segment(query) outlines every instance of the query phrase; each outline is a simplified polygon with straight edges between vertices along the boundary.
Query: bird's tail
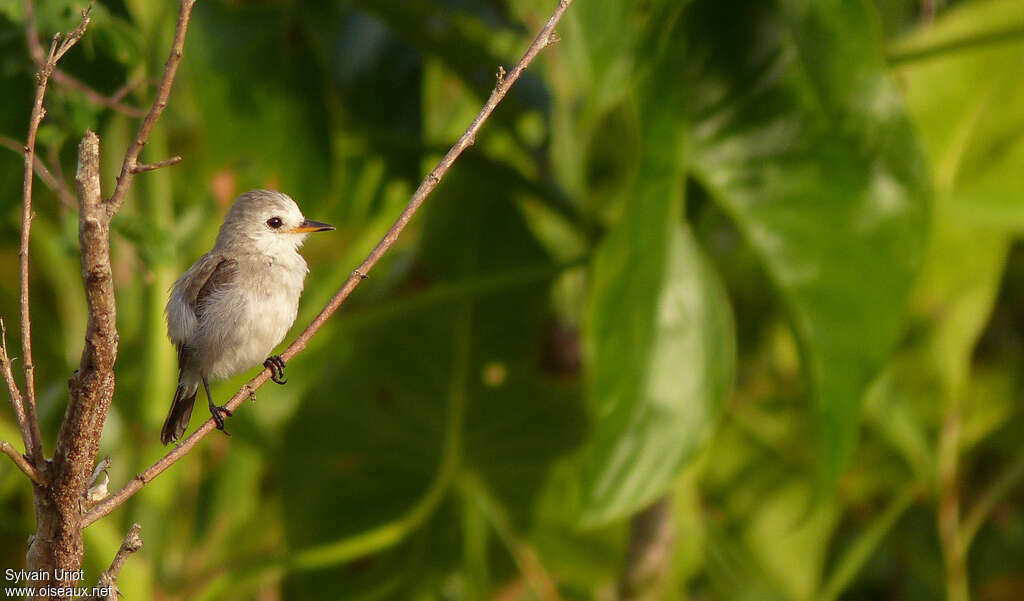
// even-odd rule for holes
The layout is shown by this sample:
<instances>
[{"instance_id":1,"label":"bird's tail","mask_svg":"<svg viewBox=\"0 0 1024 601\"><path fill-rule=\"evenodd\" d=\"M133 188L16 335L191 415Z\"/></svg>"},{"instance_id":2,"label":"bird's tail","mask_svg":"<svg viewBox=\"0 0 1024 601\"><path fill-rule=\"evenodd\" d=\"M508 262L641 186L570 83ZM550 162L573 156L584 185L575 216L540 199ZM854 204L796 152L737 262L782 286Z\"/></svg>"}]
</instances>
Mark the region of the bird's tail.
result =
<instances>
[{"instance_id":1,"label":"bird's tail","mask_svg":"<svg viewBox=\"0 0 1024 601\"><path fill-rule=\"evenodd\" d=\"M182 437L189 424L198 390L198 384L179 381L177 389L168 415L164 423L161 433L161 442L165 445Z\"/></svg>"}]
</instances>

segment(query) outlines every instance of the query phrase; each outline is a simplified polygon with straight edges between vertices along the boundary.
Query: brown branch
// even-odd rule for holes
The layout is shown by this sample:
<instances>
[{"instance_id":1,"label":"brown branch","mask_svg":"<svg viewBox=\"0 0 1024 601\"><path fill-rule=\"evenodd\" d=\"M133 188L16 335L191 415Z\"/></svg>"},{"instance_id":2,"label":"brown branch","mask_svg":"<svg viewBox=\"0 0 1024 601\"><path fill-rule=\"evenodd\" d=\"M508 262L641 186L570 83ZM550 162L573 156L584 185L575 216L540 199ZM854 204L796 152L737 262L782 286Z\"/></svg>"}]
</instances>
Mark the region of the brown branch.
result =
<instances>
[{"instance_id":1,"label":"brown branch","mask_svg":"<svg viewBox=\"0 0 1024 601\"><path fill-rule=\"evenodd\" d=\"M140 75L128 81L120 88L111 95L108 99L113 102L118 102L124 98L129 92L142 85L146 80L144 76ZM132 109L138 112L136 116L141 117L145 115L145 112L140 109Z\"/></svg>"},{"instance_id":2,"label":"brown branch","mask_svg":"<svg viewBox=\"0 0 1024 601\"><path fill-rule=\"evenodd\" d=\"M396 241L403 230L427 197L435 188L464 150L472 144L477 133L512 87L541 50L552 43L552 34L572 0L560 0L555 11L519 61L497 84L483 107L462 135L421 183L396 221L361 264L351 274L334 296L310 324L280 355L287 362L305 349L309 341L338 309ZM123 489L101 502L82 518L84 528L120 506L150 481L179 460L215 428L215 421L209 419L171 451L128 483ZM265 369L239 389L225 405L234 412L270 378L271 370Z\"/></svg>"},{"instance_id":3,"label":"brown branch","mask_svg":"<svg viewBox=\"0 0 1024 601\"><path fill-rule=\"evenodd\" d=\"M108 569L101 574L98 583L98 588L105 590L106 594L100 595L95 595L81 599L80 601L117 601L120 595L116 582L122 568L129 556L142 548L143 542L140 535L142 526L135 522L130 528Z\"/></svg>"},{"instance_id":4,"label":"brown branch","mask_svg":"<svg viewBox=\"0 0 1024 601\"><path fill-rule=\"evenodd\" d=\"M137 107L121 103L118 99L120 90L110 97L106 96L92 88L89 85L60 69L55 69L53 76L54 81L64 87L78 91L93 103L116 111L133 118L140 118L145 115L145 111Z\"/></svg>"},{"instance_id":5,"label":"brown branch","mask_svg":"<svg viewBox=\"0 0 1024 601\"><path fill-rule=\"evenodd\" d=\"M37 75L37 85L24 151L23 201L19 257L19 266L21 334L25 388L23 400L18 400L22 411L16 410L29 461L40 470L44 464L42 439L36 411L36 404L31 332L30 299L30 245L31 223L34 217L32 209L32 190L37 159L34 151L39 128L46 112L43 105L48 82L58 62L83 36L90 20L88 15L91 5L83 11L80 24L61 41L59 36L54 36L44 62ZM4 349L5 365L9 365ZM16 400L12 392L12 404Z\"/></svg>"},{"instance_id":6,"label":"brown branch","mask_svg":"<svg viewBox=\"0 0 1024 601\"><path fill-rule=\"evenodd\" d=\"M183 54L185 36L195 0L182 0L181 7L171 50L165 65L163 76L158 88L156 97L124 159L114 191L107 202L108 215L114 215L124 203L127 193L139 166L138 161L143 147L146 143L152 130L167 104L177 70Z\"/></svg>"},{"instance_id":7,"label":"brown branch","mask_svg":"<svg viewBox=\"0 0 1024 601\"><path fill-rule=\"evenodd\" d=\"M37 154L34 162L35 172L51 190L55 192L62 203L69 208L75 208L76 204L75 199L69 188L65 184L58 174L52 173L43 160ZM26 147L15 139L5 136L0 136L0 145L20 154L24 154Z\"/></svg>"},{"instance_id":8,"label":"brown branch","mask_svg":"<svg viewBox=\"0 0 1024 601\"><path fill-rule=\"evenodd\" d=\"M0 441L0 451L9 456L18 468L36 484L39 486L45 486L45 482L42 476L23 454L19 453L15 447L10 443L6 441Z\"/></svg>"},{"instance_id":9,"label":"brown branch","mask_svg":"<svg viewBox=\"0 0 1024 601\"><path fill-rule=\"evenodd\" d=\"M69 401L61 424L53 460L42 469L50 481L45 490L36 489L36 514L38 527L27 554L26 563L30 569L51 571L61 568L51 580L57 587L74 586L74 572L81 564L83 553L83 495L87 491L105 420L110 408L115 388L114 366L118 350L118 333L116 327L116 304L110 257L110 223L131 183L132 173L120 179L114 198L119 202L104 201L101 187L99 138L88 130L80 143L76 176L79 212L79 242L88 313L85 341L79 367L69 381ZM183 0L175 37L159 94L140 131L126 157L125 165L134 168L138 154L163 108L181 55L185 32L195 0ZM69 46L65 44L50 52L52 57L66 51ZM74 39L81 32L77 30L68 39Z\"/></svg>"},{"instance_id":10,"label":"brown branch","mask_svg":"<svg viewBox=\"0 0 1024 601\"><path fill-rule=\"evenodd\" d=\"M158 169L163 167L170 166L180 163L183 160L181 156L175 156L164 160L153 163L140 164L136 164L132 171L134 173L139 173Z\"/></svg>"},{"instance_id":11,"label":"brown branch","mask_svg":"<svg viewBox=\"0 0 1024 601\"><path fill-rule=\"evenodd\" d=\"M961 526L960 540L965 550L968 550L976 534L1000 501L1016 487L1024 477L1024 453L1020 453L1015 459L986 489L978 498L966 516Z\"/></svg>"},{"instance_id":12,"label":"brown branch","mask_svg":"<svg viewBox=\"0 0 1024 601\"><path fill-rule=\"evenodd\" d=\"M22 433L25 442L26 452L34 466L40 469L43 464L43 448L36 410L33 355L32 356L29 278L30 274L30 235L33 216L32 207L32 190L35 166L35 144L40 125L45 115L44 100L48 82L59 60L81 39L89 22L88 9L83 11L80 23L61 43L59 36L54 36L44 63L37 75L37 86L24 149L24 168L21 234L19 256L21 331L23 366L25 381L24 411L25 417Z\"/></svg>"},{"instance_id":13,"label":"brown branch","mask_svg":"<svg viewBox=\"0 0 1024 601\"><path fill-rule=\"evenodd\" d=\"M9 392L11 404L21 433L25 438L25 433L31 431L25 409L23 396L14 377L11 365L12 363L7 350L6 339L6 330L4 321L0 317L0 370L2 373Z\"/></svg>"},{"instance_id":14,"label":"brown branch","mask_svg":"<svg viewBox=\"0 0 1024 601\"><path fill-rule=\"evenodd\" d=\"M99 140L93 132L87 131L79 147L79 161L76 176L79 204L79 240L88 311L88 322L80 365L69 381L69 401L60 429L52 464L49 468L50 480L47 503L42 506L37 502L37 532L29 551L30 565L35 568L74 570L80 565L83 552L81 517L81 500L88 484L104 423L114 392L114 364L117 354L116 309L110 262L110 222L101 196ZM55 584L71 587L70 579L56 579Z\"/></svg>"},{"instance_id":15,"label":"brown branch","mask_svg":"<svg viewBox=\"0 0 1024 601\"><path fill-rule=\"evenodd\" d=\"M672 513L672 498L670 494L661 498L653 504L636 515L631 521L629 548L625 567L619 585L619 598L623 601L636 601L661 598L664 593L664 588L667 572L671 567L675 541L675 525Z\"/></svg>"},{"instance_id":16,"label":"brown branch","mask_svg":"<svg viewBox=\"0 0 1024 601\"><path fill-rule=\"evenodd\" d=\"M123 113L129 116L138 118L145 114L141 109L119 103L123 94L120 90L112 96L108 97L95 90L82 81L58 68L53 68L52 79L58 84L75 90L86 96L91 102ZM46 64L46 56L38 38L38 33L35 25L34 6L32 0L26 0L25 5L26 18L25 33L30 54L39 69ZM92 3L88 6L91 10Z\"/></svg>"}]
</instances>

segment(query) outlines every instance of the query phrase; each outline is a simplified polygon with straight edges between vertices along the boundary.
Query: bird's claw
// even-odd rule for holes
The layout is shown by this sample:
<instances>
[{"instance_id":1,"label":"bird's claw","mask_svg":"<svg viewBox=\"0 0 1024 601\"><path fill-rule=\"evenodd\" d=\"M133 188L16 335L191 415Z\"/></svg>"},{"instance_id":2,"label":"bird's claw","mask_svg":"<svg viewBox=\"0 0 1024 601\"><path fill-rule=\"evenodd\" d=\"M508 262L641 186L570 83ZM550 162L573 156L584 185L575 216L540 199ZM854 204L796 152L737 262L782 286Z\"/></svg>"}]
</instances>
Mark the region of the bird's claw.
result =
<instances>
[{"instance_id":1,"label":"bird's claw","mask_svg":"<svg viewBox=\"0 0 1024 601\"><path fill-rule=\"evenodd\" d=\"M282 385L287 383L287 379L284 378L284 369L287 363L278 355L274 355L267 358L263 365L271 370L271 380L277 384Z\"/></svg>"},{"instance_id":2,"label":"bird's claw","mask_svg":"<svg viewBox=\"0 0 1024 601\"><path fill-rule=\"evenodd\" d=\"M225 406L213 406L211 409L211 414L216 424L216 428L222 431L226 435L230 436L230 434L225 428L224 423L224 419L221 414L223 414L228 417L232 417L234 413Z\"/></svg>"}]
</instances>

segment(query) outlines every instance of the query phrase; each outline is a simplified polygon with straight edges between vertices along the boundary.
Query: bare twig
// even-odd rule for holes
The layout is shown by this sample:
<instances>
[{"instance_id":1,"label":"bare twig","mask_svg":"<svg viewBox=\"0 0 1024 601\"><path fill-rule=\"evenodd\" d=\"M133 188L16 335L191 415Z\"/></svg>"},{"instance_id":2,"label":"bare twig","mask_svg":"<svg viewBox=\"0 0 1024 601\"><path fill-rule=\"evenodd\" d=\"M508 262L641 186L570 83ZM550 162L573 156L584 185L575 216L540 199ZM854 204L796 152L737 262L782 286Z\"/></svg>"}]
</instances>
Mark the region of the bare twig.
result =
<instances>
[{"instance_id":1,"label":"bare twig","mask_svg":"<svg viewBox=\"0 0 1024 601\"><path fill-rule=\"evenodd\" d=\"M11 360L7 351L6 338L6 330L4 321L0 317L0 372L1 370L8 389L13 410L21 432L24 438L25 433L31 430L28 424L28 420L24 405L24 399L14 377L11 365Z\"/></svg>"},{"instance_id":2,"label":"bare twig","mask_svg":"<svg viewBox=\"0 0 1024 601\"><path fill-rule=\"evenodd\" d=\"M101 574L97 587L106 591L106 595L94 595L80 601L117 601L120 594L116 584L120 572L128 557L142 548L143 542L140 535L142 526L135 522L130 528L108 569Z\"/></svg>"},{"instance_id":3,"label":"bare twig","mask_svg":"<svg viewBox=\"0 0 1024 601\"><path fill-rule=\"evenodd\" d=\"M961 507L959 477L959 456L962 424L960 398L955 393L950 401L939 437L937 467L937 481L938 496L937 521L940 543L946 570L946 594L949 601L966 601L970 598L966 564L966 549L961 538Z\"/></svg>"},{"instance_id":4,"label":"bare twig","mask_svg":"<svg viewBox=\"0 0 1024 601\"><path fill-rule=\"evenodd\" d=\"M58 35L53 38L46 59L37 76L37 86L24 151L24 172L21 235L19 251L20 298L22 355L25 384L24 408L25 418L22 434L25 441L26 452L32 463L39 469L43 463L43 446L36 411L33 355L32 354L29 281L30 271L30 235L33 216L32 207L32 188L34 179L35 147L38 130L46 112L43 105L48 81L57 63L83 35L89 22L88 11L83 11L80 25L61 42Z\"/></svg>"},{"instance_id":5,"label":"bare twig","mask_svg":"<svg viewBox=\"0 0 1024 601\"><path fill-rule=\"evenodd\" d=\"M87 490L104 425L113 397L115 387L114 366L118 351L118 334L116 326L116 306L110 258L110 221L123 202L131 183L139 152L166 104L176 69L182 55L185 34L195 0L182 0L175 36L157 97L126 156L123 172L111 201L104 201L101 188L99 138L88 130L79 147L77 173L79 220L79 241L88 312L85 342L79 367L69 382L69 400L59 432L53 459L44 470L50 482L45 492L36 494L37 531L27 552L26 564L30 569L52 571L60 569L50 582L59 587L73 587L75 570L81 565L83 553L83 495ZM63 45L50 54L54 56L67 48Z\"/></svg>"},{"instance_id":6,"label":"bare twig","mask_svg":"<svg viewBox=\"0 0 1024 601\"><path fill-rule=\"evenodd\" d=\"M74 197L70 190L61 178L59 174L53 174L42 159L37 155L34 162L35 172L51 190L55 192L62 203L69 208L74 208L76 205ZM26 146L14 139L4 136L0 136L0 145L20 154L24 154Z\"/></svg>"},{"instance_id":7,"label":"bare twig","mask_svg":"<svg viewBox=\"0 0 1024 601\"><path fill-rule=\"evenodd\" d=\"M177 164L183 160L181 156L175 156L164 160L152 163L140 164L136 164L134 168L132 169L133 173L139 173L147 171L155 170L160 168Z\"/></svg>"},{"instance_id":8,"label":"bare twig","mask_svg":"<svg viewBox=\"0 0 1024 601\"><path fill-rule=\"evenodd\" d=\"M110 97L105 96L92 88L82 81L62 70L56 69L53 75L54 81L63 86L77 91L83 94L87 99L95 104L111 109L133 118L140 118L146 114L143 109L125 104L119 101L118 96L120 90Z\"/></svg>"},{"instance_id":9,"label":"bare twig","mask_svg":"<svg viewBox=\"0 0 1024 601\"><path fill-rule=\"evenodd\" d=\"M45 482L40 474L28 460L25 456L18 452L16 448L10 443L6 441L0 441L0 451L9 456L19 469L35 483L39 486L45 486Z\"/></svg>"},{"instance_id":10,"label":"bare twig","mask_svg":"<svg viewBox=\"0 0 1024 601\"><path fill-rule=\"evenodd\" d=\"M127 82L113 94L109 98L109 100L116 103L123 99L131 91L145 83L146 79L144 76L140 75L135 77ZM134 109L139 111L137 117L141 117L146 113L140 109Z\"/></svg>"},{"instance_id":11,"label":"bare twig","mask_svg":"<svg viewBox=\"0 0 1024 601\"><path fill-rule=\"evenodd\" d=\"M619 584L619 598L625 601L653 599L661 598L667 571L671 568L675 539L675 527L672 511L671 495L666 495L638 514L631 520L629 549L625 568Z\"/></svg>"},{"instance_id":12,"label":"bare twig","mask_svg":"<svg viewBox=\"0 0 1024 601\"><path fill-rule=\"evenodd\" d=\"M464 150L470 146L476 135L501 101L541 50L550 43L552 33L573 0L560 0L555 11L519 61L494 89L483 107L465 131L447 153L423 180L394 224L360 265L355 269L330 301L311 323L280 355L286 362L304 350L309 341L338 309L391 247L427 197L435 188ZM216 427L211 418L163 457L132 480L121 490L100 503L83 517L83 526L87 526L117 508L149 482L184 456ZM240 389L225 405L234 412L270 378L271 370L265 369Z\"/></svg>"},{"instance_id":13,"label":"bare twig","mask_svg":"<svg viewBox=\"0 0 1024 601\"><path fill-rule=\"evenodd\" d=\"M178 66L183 55L185 36L195 0L182 0L173 43L155 99L124 159L115 189L107 203L108 215L114 215L124 203L128 190L139 167L138 160L143 147L146 143L152 130L167 104Z\"/></svg>"},{"instance_id":14,"label":"bare twig","mask_svg":"<svg viewBox=\"0 0 1024 601\"><path fill-rule=\"evenodd\" d=\"M1024 477L1024 453L1020 453L1015 459L986 489L978 498L967 514L961 526L960 540L966 552L978 531L999 502L1018 485Z\"/></svg>"},{"instance_id":15,"label":"bare twig","mask_svg":"<svg viewBox=\"0 0 1024 601\"><path fill-rule=\"evenodd\" d=\"M84 346L79 367L69 381L69 401L59 432L53 459L48 471L50 475L49 499L42 507L37 503L37 531L29 551L35 568L73 570L80 566L83 552L81 517L81 498L88 485L104 424L114 392L114 364L117 354L116 308L110 262L110 228L100 188L99 138L88 130L79 147L79 162L76 176L79 204L79 239L88 310L88 319ZM55 578L54 582L62 587L74 585L69 578Z\"/></svg>"},{"instance_id":16,"label":"bare twig","mask_svg":"<svg viewBox=\"0 0 1024 601\"><path fill-rule=\"evenodd\" d=\"M52 72L52 79L58 84L75 90L83 94L93 103L115 110L132 117L142 117L145 113L141 109L123 104L120 101L124 94L120 90L112 96L108 97L95 90L82 81L58 68L54 68ZM46 56L38 38L38 34L35 26L34 7L32 0L26 0L25 5L26 17L25 34L30 53L38 68L42 68L46 61Z\"/></svg>"}]
</instances>

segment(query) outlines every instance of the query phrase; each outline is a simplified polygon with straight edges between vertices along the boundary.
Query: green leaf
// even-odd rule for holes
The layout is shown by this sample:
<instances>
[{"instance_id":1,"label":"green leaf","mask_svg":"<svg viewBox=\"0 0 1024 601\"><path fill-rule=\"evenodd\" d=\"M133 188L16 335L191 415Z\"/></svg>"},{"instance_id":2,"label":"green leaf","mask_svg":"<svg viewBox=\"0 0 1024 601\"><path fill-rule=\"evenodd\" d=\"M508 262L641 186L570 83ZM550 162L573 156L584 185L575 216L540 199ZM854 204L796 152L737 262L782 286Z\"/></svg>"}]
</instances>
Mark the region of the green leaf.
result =
<instances>
[{"instance_id":1,"label":"green leaf","mask_svg":"<svg viewBox=\"0 0 1024 601\"><path fill-rule=\"evenodd\" d=\"M1019 234L1024 231L1024 127L1024 103L1009 100L1024 97L1024 80L1020 77L1024 63L1024 3L1013 0L999 0L956 6L930 27L921 29L897 42L892 52L899 58L898 73L905 86L908 104L934 168L938 206L955 223ZM985 41L987 33L1017 30L1017 36Z\"/></svg>"},{"instance_id":2,"label":"green leaf","mask_svg":"<svg viewBox=\"0 0 1024 601\"><path fill-rule=\"evenodd\" d=\"M583 460L581 522L595 526L630 514L661 496L706 439L731 385L734 366L734 332L727 297L713 269L706 263L690 231L682 225L684 122L683 88L678 85L664 85L662 77L674 75L682 59L680 37L662 37L673 32L669 23L657 22L649 39L654 47L653 75L645 82L638 98L644 138L640 167L619 222L601 244L594 261L592 289L586 324L588 390L596 413L596 429Z\"/></svg>"},{"instance_id":3,"label":"green leaf","mask_svg":"<svg viewBox=\"0 0 1024 601\"><path fill-rule=\"evenodd\" d=\"M546 331L549 287L557 271L530 235L518 210L499 190L482 203L470 193L492 181L487 171L452 173L427 206L416 288L376 307L346 317L323 333L333 344L319 351L320 375L289 426L281 456L287 535L292 550L288 560L295 570L286 587L300 597L330 584L335 598L357 598L374 590L390 598L413 598L416 592L430 587L462 558L453 483L466 471L479 478L519 528L530 523L535 496L545 480L552 461L578 445L582 436L583 415L577 386L546 376L536 357ZM325 524L320 515L345 516Z\"/></svg>"},{"instance_id":4,"label":"green leaf","mask_svg":"<svg viewBox=\"0 0 1024 601\"><path fill-rule=\"evenodd\" d=\"M707 263L688 230L654 213L650 219L624 219L620 232L630 228L635 237L613 234L599 252L594 271L594 296L588 317L590 391L596 405L597 425L584 466L582 521L590 526L627 516L660 496L708 438L731 384L734 365L734 332L726 294L711 266ZM661 248L646 246L660 236Z\"/></svg>"},{"instance_id":5,"label":"green leaf","mask_svg":"<svg viewBox=\"0 0 1024 601\"><path fill-rule=\"evenodd\" d=\"M854 447L864 391L897 342L909 287L920 263L927 222L928 179L923 158L900 98L886 74L872 17L862 2L806 2L786 1L781 9L741 2L699 3L689 15L695 41L688 78L693 94L691 171L731 217L759 255L784 302L801 348L802 363L809 395L817 409L819 474L822 487L830 487L842 472Z\"/></svg>"}]
</instances>

